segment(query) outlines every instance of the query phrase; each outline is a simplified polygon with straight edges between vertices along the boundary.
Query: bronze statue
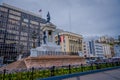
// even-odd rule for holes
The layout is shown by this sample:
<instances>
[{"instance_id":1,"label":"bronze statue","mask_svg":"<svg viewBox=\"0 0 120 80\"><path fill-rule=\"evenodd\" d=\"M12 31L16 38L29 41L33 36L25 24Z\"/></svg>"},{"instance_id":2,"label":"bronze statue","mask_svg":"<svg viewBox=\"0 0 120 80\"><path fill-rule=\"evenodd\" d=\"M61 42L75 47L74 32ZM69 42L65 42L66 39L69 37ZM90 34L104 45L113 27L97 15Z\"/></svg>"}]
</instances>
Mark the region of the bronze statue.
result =
<instances>
[{"instance_id":1,"label":"bronze statue","mask_svg":"<svg viewBox=\"0 0 120 80\"><path fill-rule=\"evenodd\" d=\"M44 44L46 44L46 40L47 36L46 37L46 32L44 31L43 33L44 37L43 35L43 40Z\"/></svg>"},{"instance_id":2,"label":"bronze statue","mask_svg":"<svg viewBox=\"0 0 120 80\"><path fill-rule=\"evenodd\" d=\"M47 23L51 22L50 21L50 15L48 11L47 18Z\"/></svg>"},{"instance_id":3,"label":"bronze statue","mask_svg":"<svg viewBox=\"0 0 120 80\"><path fill-rule=\"evenodd\" d=\"M58 44L59 46L61 41L59 33L58 34Z\"/></svg>"}]
</instances>

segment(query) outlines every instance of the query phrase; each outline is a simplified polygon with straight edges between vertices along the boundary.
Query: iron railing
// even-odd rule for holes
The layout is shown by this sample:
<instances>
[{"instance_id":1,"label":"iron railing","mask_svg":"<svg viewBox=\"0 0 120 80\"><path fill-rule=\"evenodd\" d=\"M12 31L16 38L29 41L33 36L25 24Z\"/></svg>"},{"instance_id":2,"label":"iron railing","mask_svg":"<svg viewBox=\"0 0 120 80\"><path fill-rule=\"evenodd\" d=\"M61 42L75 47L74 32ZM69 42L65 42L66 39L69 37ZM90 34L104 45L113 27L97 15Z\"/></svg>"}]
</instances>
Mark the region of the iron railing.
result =
<instances>
[{"instance_id":1,"label":"iron railing","mask_svg":"<svg viewBox=\"0 0 120 80\"><path fill-rule=\"evenodd\" d=\"M120 61L115 61L117 62L111 62L101 63L89 64L73 65L56 66L54 66L45 68L39 67L41 68L35 68L33 67L29 69L25 69L9 70L9 71L5 69L1 70L0 73L0 79L3 80L33 80L38 78L42 78L40 79L54 76L56 76L68 74L82 72L93 70L95 70L107 68L113 67L120 66Z\"/></svg>"}]
</instances>

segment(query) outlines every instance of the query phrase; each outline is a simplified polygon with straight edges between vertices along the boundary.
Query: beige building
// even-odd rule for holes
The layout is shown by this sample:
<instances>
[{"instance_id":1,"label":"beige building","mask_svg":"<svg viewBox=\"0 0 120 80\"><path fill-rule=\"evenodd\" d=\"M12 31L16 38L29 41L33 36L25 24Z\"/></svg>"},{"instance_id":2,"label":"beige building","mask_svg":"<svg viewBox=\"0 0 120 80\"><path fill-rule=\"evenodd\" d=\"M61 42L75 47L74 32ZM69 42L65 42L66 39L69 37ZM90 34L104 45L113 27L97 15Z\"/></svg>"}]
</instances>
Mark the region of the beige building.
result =
<instances>
[{"instance_id":1,"label":"beige building","mask_svg":"<svg viewBox=\"0 0 120 80\"><path fill-rule=\"evenodd\" d=\"M80 35L75 33L64 31L60 33L59 32L60 38L60 45L63 52L75 52L82 51L82 43L83 39L82 35ZM55 38L56 43L58 43L58 35L56 35Z\"/></svg>"}]
</instances>

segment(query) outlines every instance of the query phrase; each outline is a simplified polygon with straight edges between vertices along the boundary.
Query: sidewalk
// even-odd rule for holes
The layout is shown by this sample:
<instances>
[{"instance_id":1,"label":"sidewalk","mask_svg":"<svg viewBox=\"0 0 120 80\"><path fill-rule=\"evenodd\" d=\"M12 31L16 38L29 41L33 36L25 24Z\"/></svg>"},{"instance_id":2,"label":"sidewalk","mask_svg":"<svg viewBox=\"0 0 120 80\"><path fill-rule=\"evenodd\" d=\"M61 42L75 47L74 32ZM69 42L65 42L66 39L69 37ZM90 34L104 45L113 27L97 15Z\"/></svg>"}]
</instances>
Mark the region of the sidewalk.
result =
<instances>
[{"instance_id":1,"label":"sidewalk","mask_svg":"<svg viewBox=\"0 0 120 80\"><path fill-rule=\"evenodd\" d=\"M62 79L65 80L120 80L120 69L116 69L114 70L106 71L92 74L90 74L82 76L75 77L66 79Z\"/></svg>"}]
</instances>

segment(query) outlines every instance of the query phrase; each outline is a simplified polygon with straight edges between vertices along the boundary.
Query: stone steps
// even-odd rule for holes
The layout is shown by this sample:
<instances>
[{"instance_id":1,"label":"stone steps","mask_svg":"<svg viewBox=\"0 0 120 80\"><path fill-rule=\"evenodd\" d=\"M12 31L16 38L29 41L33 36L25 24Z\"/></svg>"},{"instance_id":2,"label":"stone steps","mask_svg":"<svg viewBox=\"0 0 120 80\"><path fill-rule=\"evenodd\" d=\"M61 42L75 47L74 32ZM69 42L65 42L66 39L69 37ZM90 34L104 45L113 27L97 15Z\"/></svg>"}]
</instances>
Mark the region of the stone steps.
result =
<instances>
[{"instance_id":1,"label":"stone steps","mask_svg":"<svg viewBox=\"0 0 120 80\"><path fill-rule=\"evenodd\" d=\"M23 59L21 60L19 60L10 64L7 65L0 68L0 72L1 71L4 69L9 70L16 69L20 69L27 68L25 63Z\"/></svg>"}]
</instances>

